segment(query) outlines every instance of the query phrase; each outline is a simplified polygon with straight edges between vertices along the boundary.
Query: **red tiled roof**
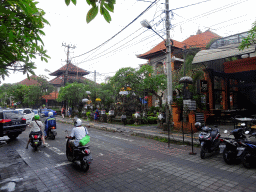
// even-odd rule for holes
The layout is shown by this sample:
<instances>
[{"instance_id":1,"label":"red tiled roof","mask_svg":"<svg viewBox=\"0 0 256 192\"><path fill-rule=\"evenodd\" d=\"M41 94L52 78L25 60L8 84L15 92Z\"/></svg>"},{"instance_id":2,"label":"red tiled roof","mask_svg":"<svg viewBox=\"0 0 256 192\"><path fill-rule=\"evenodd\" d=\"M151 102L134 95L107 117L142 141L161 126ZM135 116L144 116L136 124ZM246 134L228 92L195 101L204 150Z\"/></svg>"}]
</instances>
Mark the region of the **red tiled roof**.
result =
<instances>
[{"instance_id":1,"label":"red tiled roof","mask_svg":"<svg viewBox=\"0 0 256 192\"><path fill-rule=\"evenodd\" d=\"M161 51L166 50L165 41L163 41L160 43L152 49L149 51L143 54L137 56L137 57L142 58L146 56L148 56L154 53ZM173 40L173 45L171 46L182 49L183 47L183 43L179 42L175 40Z\"/></svg>"},{"instance_id":2,"label":"red tiled roof","mask_svg":"<svg viewBox=\"0 0 256 192\"><path fill-rule=\"evenodd\" d=\"M37 85L38 83L36 79L38 77L34 75L33 74L30 78L30 80L27 78L19 82L18 83L18 84L29 85Z\"/></svg>"},{"instance_id":3,"label":"red tiled roof","mask_svg":"<svg viewBox=\"0 0 256 192\"><path fill-rule=\"evenodd\" d=\"M189 47L187 48L194 47L205 48L207 44L212 40L210 39L217 38L215 39L220 38L220 36L214 33L209 30L208 30L204 32L196 35L191 36L182 42L184 44L187 46Z\"/></svg>"},{"instance_id":4,"label":"red tiled roof","mask_svg":"<svg viewBox=\"0 0 256 192\"><path fill-rule=\"evenodd\" d=\"M64 75L60 75L62 76L59 76L49 81L51 84L56 85L63 85L64 83ZM77 80L75 79L82 80L87 80L85 77L81 76L77 75L79 76L70 76L70 74L67 78L67 80Z\"/></svg>"},{"instance_id":5,"label":"red tiled roof","mask_svg":"<svg viewBox=\"0 0 256 192\"><path fill-rule=\"evenodd\" d=\"M205 48L208 43L214 38L220 38L220 36L214 33L209 30L208 30L204 32L196 35L191 36L182 42L179 42L175 40L173 40L173 46L177 48L183 49L185 44L188 47L186 48L195 47ZM165 41L163 41L149 51L143 54L139 55L136 56L139 58L148 58L155 53L162 51L166 49L165 45Z\"/></svg>"},{"instance_id":6,"label":"red tiled roof","mask_svg":"<svg viewBox=\"0 0 256 192\"><path fill-rule=\"evenodd\" d=\"M48 95L44 95L42 98L44 99L51 100L56 100L58 97L58 92L53 92Z\"/></svg>"},{"instance_id":7,"label":"red tiled roof","mask_svg":"<svg viewBox=\"0 0 256 192\"><path fill-rule=\"evenodd\" d=\"M74 65L70 63L68 66L68 74L79 74L77 75L83 76L89 74L89 72ZM67 64L65 65L59 69L54 72L50 73L49 75L53 76L57 76L63 74L65 73L63 72L65 72L67 68Z\"/></svg>"}]
</instances>

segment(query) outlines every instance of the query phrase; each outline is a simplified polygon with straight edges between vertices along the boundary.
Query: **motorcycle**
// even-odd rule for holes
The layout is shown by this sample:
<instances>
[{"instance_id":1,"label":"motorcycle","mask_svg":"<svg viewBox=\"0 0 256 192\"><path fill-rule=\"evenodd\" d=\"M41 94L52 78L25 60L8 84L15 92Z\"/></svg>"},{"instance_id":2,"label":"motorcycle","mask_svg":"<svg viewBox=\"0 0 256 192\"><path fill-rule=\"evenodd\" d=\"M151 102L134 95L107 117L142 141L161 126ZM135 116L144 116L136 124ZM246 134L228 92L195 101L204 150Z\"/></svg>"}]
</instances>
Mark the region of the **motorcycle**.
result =
<instances>
[{"instance_id":1,"label":"motorcycle","mask_svg":"<svg viewBox=\"0 0 256 192\"><path fill-rule=\"evenodd\" d=\"M74 163L79 166L80 166L80 168L86 172L89 170L90 164L91 164L93 159L92 158L90 150L90 146L89 145L83 146L73 147L73 151L72 149L69 145L69 141L72 140L66 136L67 140L66 145L66 156L68 160Z\"/></svg>"},{"instance_id":2,"label":"motorcycle","mask_svg":"<svg viewBox=\"0 0 256 192\"><path fill-rule=\"evenodd\" d=\"M30 140L31 138L30 143L30 145L34 148L35 152L37 150L40 145L41 147L42 141L41 139L42 135L40 133L34 132L30 134Z\"/></svg>"},{"instance_id":3,"label":"motorcycle","mask_svg":"<svg viewBox=\"0 0 256 192\"><path fill-rule=\"evenodd\" d=\"M199 140L201 147L200 155L201 159L205 159L206 152L207 153L211 153L215 151L219 150L219 146L220 142L219 137L220 137L219 128L218 130L216 125L215 128L216 129L213 129L207 126L205 126L201 128L202 132L199 135Z\"/></svg>"},{"instance_id":4,"label":"motorcycle","mask_svg":"<svg viewBox=\"0 0 256 192\"><path fill-rule=\"evenodd\" d=\"M241 141L246 140L247 140L245 133L243 128L239 128L229 132L231 133L229 134L234 136L234 138L221 138L220 140L221 142L220 149L224 149L223 152L223 157L224 161L228 164L231 164L239 162L241 160L241 156L245 148L245 147L242 146Z\"/></svg>"},{"instance_id":5,"label":"motorcycle","mask_svg":"<svg viewBox=\"0 0 256 192\"><path fill-rule=\"evenodd\" d=\"M255 161L256 163L256 143L255 141L251 141L245 140L243 141L241 141L241 145L245 147L245 148L242 155L242 162L244 166L244 167L249 168L254 167L256 166ZM256 137L256 133L252 133L250 137L254 136L255 137Z\"/></svg>"},{"instance_id":6,"label":"motorcycle","mask_svg":"<svg viewBox=\"0 0 256 192\"><path fill-rule=\"evenodd\" d=\"M47 134L50 139L54 140L57 134L56 129L56 127L49 127L48 129L48 133Z\"/></svg>"}]
</instances>

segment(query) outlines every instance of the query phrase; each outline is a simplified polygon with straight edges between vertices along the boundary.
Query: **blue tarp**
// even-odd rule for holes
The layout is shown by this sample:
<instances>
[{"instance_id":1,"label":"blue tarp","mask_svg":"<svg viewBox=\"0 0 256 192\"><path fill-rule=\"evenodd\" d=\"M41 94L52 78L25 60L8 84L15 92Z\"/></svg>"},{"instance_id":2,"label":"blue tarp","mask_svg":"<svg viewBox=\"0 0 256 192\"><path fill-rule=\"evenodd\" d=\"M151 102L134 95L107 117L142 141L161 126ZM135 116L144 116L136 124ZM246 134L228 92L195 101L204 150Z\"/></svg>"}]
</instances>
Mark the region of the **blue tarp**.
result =
<instances>
[{"instance_id":1,"label":"blue tarp","mask_svg":"<svg viewBox=\"0 0 256 192\"><path fill-rule=\"evenodd\" d=\"M141 97L140 100L142 103L142 104L146 104L148 102L143 99Z\"/></svg>"}]
</instances>

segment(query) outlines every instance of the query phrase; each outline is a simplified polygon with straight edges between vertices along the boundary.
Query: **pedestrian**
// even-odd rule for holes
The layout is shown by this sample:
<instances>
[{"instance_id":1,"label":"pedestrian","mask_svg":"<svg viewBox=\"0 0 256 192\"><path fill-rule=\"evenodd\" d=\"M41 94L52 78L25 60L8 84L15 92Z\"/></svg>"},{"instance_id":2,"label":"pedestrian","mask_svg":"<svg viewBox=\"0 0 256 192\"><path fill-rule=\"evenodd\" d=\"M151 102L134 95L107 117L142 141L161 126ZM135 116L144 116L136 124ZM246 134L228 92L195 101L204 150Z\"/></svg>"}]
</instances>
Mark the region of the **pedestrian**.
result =
<instances>
[{"instance_id":1,"label":"pedestrian","mask_svg":"<svg viewBox=\"0 0 256 192\"><path fill-rule=\"evenodd\" d=\"M96 122L99 118L99 112L97 108L96 111L94 114L94 122Z\"/></svg>"},{"instance_id":2,"label":"pedestrian","mask_svg":"<svg viewBox=\"0 0 256 192\"><path fill-rule=\"evenodd\" d=\"M71 118L72 112L72 108L70 106L68 109L68 114L69 118Z\"/></svg>"},{"instance_id":3,"label":"pedestrian","mask_svg":"<svg viewBox=\"0 0 256 192\"><path fill-rule=\"evenodd\" d=\"M61 113L64 120L65 114L65 110L64 105L61 110Z\"/></svg>"}]
</instances>

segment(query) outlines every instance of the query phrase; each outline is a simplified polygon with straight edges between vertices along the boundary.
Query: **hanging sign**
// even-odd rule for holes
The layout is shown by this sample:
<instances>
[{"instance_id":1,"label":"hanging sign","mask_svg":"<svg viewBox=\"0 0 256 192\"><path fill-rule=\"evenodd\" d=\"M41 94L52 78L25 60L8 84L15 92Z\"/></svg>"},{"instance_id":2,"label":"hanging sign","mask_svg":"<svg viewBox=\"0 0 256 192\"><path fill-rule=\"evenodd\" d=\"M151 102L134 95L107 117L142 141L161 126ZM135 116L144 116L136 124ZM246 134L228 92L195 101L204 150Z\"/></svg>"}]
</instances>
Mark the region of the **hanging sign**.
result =
<instances>
[{"instance_id":1,"label":"hanging sign","mask_svg":"<svg viewBox=\"0 0 256 192\"><path fill-rule=\"evenodd\" d=\"M209 92L208 91L208 85L206 80L200 80L200 87L201 93Z\"/></svg>"}]
</instances>

